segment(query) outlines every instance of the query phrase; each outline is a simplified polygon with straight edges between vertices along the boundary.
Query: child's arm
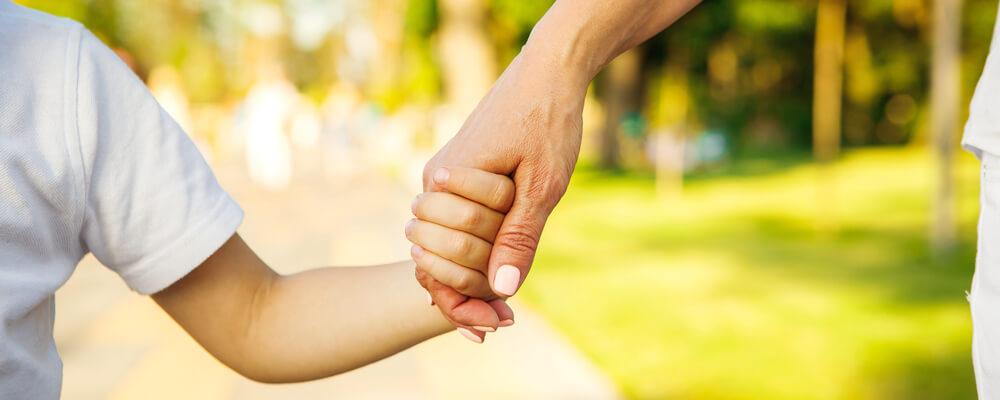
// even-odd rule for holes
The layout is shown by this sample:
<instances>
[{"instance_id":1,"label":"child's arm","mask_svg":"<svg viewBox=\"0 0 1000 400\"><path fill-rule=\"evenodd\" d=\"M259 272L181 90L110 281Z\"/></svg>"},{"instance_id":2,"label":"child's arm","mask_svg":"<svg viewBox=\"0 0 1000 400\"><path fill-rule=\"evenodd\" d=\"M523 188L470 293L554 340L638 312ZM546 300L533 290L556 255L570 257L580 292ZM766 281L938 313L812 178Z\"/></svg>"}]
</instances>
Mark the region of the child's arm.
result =
<instances>
[{"instance_id":1,"label":"child's arm","mask_svg":"<svg viewBox=\"0 0 1000 400\"><path fill-rule=\"evenodd\" d=\"M238 235L234 235L223 247L186 277L153 296L154 300L208 351L223 363L248 378L269 383L302 381L326 377L353 369L381 359L451 329L451 324L427 304L425 292L413 282L414 267L412 261L378 266L354 268L323 268L286 276L278 275L256 256Z\"/></svg>"},{"instance_id":2,"label":"child's arm","mask_svg":"<svg viewBox=\"0 0 1000 400\"><path fill-rule=\"evenodd\" d=\"M154 300L207 350L226 365L249 378L264 382L294 382L326 377L371 363L458 326L468 338L482 337L482 330L493 330L514 317L502 300L495 299L489 303L454 292L454 296L438 295L438 305L450 311L448 320L427 303L427 293L414 283L414 263L406 262L371 267L318 269L287 276L278 275L256 256L238 235L234 236L195 270L166 289L153 295ZM457 262L479 269L468 278L460 278L465 268L429 252L418 259L444 283L481 298L492 295L483 275L490 251L489 242L499 229L503 215L472 200L495 197L508 205L513 195L513 185L507 177L456 169L456 178L468 174L472 180L456 179L449 193L427 194L414 202L414 209L425 219L433 222L416 221L408 227L406 236ZM416 275L426 282L430 277L419 270Z\"/></svg>"}]
</instances>

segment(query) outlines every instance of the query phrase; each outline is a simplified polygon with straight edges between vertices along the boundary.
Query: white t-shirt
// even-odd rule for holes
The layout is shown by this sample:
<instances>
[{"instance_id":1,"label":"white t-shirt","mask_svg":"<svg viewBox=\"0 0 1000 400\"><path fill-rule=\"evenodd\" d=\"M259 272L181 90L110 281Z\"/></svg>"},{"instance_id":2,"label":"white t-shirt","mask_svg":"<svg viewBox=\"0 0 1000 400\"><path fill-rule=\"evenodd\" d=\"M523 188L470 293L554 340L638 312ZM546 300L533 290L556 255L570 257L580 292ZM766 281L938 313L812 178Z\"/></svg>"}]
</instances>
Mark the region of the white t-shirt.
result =
<instances>
[{"instance_id":1,"label":"white t-shirt","mask_svg":"<svg viewBox=\"0 0 1000 400\"><path fill-rule=\"evenodd\" d=\"M978 83L969 109L970 113L966 126L962 143L964 147L981 158L983 151L1000 157L1000 15L998 15L998 22L995 28L990 51L982 74Z\"/></svg>"},{"instance_id":2,"label":"white t-shirt","mask_svg":"<svg viewBox=\"0 0 1000 400\"><path fill-rule=\"evenodd\" d=\"M60 393L62 368L53 339L54 293L67 280L82 257L89 252L121 276L128 286L141 294L152 294L171 285L205 260L233 235L242 220L242 210L220 187L190 139L160 107L141 82L115 54L79 24L20 7L7 0L0 0L0 399L57 399Z\"/></svg>"}]
</instances>

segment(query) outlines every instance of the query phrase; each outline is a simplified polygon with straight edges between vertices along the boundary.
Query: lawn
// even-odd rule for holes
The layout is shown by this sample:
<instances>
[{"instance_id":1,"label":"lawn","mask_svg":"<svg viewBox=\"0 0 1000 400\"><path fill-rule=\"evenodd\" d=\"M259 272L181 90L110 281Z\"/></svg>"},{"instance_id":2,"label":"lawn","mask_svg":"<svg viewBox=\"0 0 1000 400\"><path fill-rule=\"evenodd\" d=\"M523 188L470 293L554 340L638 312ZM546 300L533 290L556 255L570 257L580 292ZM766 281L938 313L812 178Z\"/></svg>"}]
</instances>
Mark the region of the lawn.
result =
<instances>
[{"instance_id":1,"label":"lawn","mask_svg":"<svg viewBox=\"0 0 1000 400\"><path fill-rule=\"evenodd\" d=\"M649 176L600 173L582 167L547 226L537 262L520 296L546 317L616 383L627 396L640 399L678 398L787 399L868 398L873 399L974 398L970 351L971 324L964 292L973 273L979 168L973 158L964 155L958 165L960 244L952 254L932 255L927 243L932 171L927 150L912 148L856 151L833 167L822 171L809 164L776 168L768 172L723 175L689 181L681 198L658 199Z\"/></svg>"}]
</instances>

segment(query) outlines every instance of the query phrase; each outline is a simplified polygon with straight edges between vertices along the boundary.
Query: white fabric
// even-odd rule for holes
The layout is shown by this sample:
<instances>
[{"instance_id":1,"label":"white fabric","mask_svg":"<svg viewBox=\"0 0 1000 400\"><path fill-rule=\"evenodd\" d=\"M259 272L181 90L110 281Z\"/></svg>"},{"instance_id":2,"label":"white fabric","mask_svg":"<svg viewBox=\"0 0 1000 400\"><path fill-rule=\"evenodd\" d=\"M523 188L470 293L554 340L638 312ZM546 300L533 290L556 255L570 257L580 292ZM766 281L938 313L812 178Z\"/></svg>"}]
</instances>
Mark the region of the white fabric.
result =
<instances>
[{"instance_id":1,"label":"white fabric","mask_svg":"<svg viewBox=\"0 0 1000 400\"><path fill-rule=\"evenodd\" d=\"M1000 399L1000 158L989 153L982 153L981 190L981 200L976 268L969 298L974 328L973 341L973 356L974 366L980 399Z\"/></svg>"},{"instance_id":2,"label":"white fabric","mask_svg":"<svg viewBox=\"0 0 1000 400\"><path fill-rule=\"evenodd\" d=\"M990 51L982 74L976 88L969 110L969 118L966 124L962 143L964 147L981 158L983 152L988 152L996 155L1000 154L1000 22L995 27Z\"/></svg>"},{"instance_id":3,"label":"white fabric","mask_svg":"<svg viewBox=\"0 0 1000 400\"><path fill-rule=\"evenodd\" d=\"M142 294L154 293L177 281L206 259L233 234L243 218L241 209L220 187L191 141L158 105L139 79L101 42L75 22L53 17L0 0L0 399L58 399L61 385L61 365L52 336L54 293L69 277L79 261L88 251L121 276L129 287Z\"/></svg>"}]
</instances>

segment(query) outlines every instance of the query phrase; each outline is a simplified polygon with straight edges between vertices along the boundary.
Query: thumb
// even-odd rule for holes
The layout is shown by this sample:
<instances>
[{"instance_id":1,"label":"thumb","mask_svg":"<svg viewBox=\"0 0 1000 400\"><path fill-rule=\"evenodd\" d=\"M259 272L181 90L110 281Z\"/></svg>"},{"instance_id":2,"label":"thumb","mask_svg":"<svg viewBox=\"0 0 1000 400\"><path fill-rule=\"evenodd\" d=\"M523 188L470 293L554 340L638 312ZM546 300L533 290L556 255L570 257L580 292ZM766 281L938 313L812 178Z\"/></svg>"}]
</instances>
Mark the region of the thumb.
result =
<instances>
[{"instance_id":1,"label":"thumb","mask_svg":"<svg viewBox=\"0 0 1000 400\"><path fill-rule=\"evenodd\" d=\"M488 277L495 293L503 297L513 296L521 285L531 267L544 225L559 196L549 196L555 191L546 189L550 186L531 169L526 168L522 165L515 174L515 197L512 207L504 219L493 245L489 265Z\"/></svg>"}]
</instances>

